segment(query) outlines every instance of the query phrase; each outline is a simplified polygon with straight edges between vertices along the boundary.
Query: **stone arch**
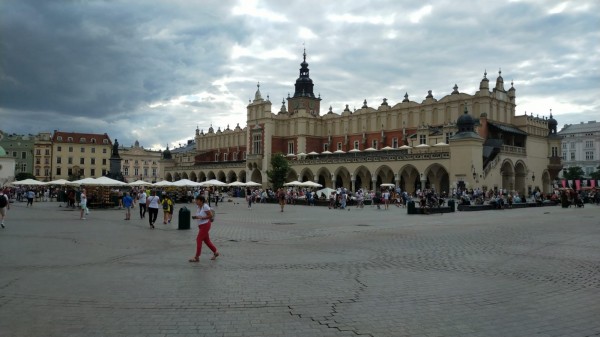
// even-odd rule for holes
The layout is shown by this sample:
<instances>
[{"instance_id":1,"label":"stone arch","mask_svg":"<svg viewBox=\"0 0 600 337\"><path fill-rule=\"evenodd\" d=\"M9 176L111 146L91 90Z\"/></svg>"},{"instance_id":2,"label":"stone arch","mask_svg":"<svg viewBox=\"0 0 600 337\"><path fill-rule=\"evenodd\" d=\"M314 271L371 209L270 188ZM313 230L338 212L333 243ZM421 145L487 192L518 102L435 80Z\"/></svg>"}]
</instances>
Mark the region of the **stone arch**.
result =
<instances>
[{"instance_id":1,"label":"stone arch","mask_svg":"<svg viewBox=\"0 0 600 337\"><path fill-rule=\"evenodd\" d=\"M405 164L399 171L398 175L400 179L399 186L401 190L411 194L415 192L420 186L420 176L419 171L414 165L410 164Z\"/></svg>"},{"instance_id":2,"label":"stone arch","mask_svg":"<svg viewBox=\"0 0 600 337\"><path fill-rule=\"evenodd\" d=\"M224 172L222 171L218 171L217 174L217 180L221 181L222 182L226 182L226 176Z\"/></svg>"},{"instance_id":3,"label":"stone arch","mask_svg":"<svg viewBox=\"0 0 600 337\"><path fill-rule=\"evenodd\" d=\"M387 165L382 165L376 169L375 173L377 185L374 187L378 188L381 184L386 183L390 183L395 184L395 178L393 170Z\"/></svg>"},{"instance_id":4,"label":"stone arch","mask_svg":"<svg viewBox=\"0 0 600 337\"><path fill-rule=\"evenodd\" d=\"M331 173L328 168L324 167L322 167L317 171L318 183L320 184L324 187L333 187L332 177Z\"/></svg>"},{"instance_id":5,"label":"stone arch","mask_svg":"<svg viewBox=\"0 0 600 337\"><path fill-rule=\"evenodd\" d=\"M174 175L174 181L177 181L181 179L181 177L180 173L176 172Z\"/></svg>"},{"instance_id":6,"label":"stone arch","mask_svg":"<svg viewBox=\"0 0 600 337\"><path fill-rule=\"evenodd\" d=\"M315 176L311 169L307 167L306 167L301 171L300 176L300 180L298 180L303 182L307 181L314 181L315 177Z\"/></svg>"},{"instance_id":7,"label":"stone arch","mask_svg":"<svg viewBox=\"0 0 600 337\"><path fill-rule=\"evenodd\" d=\"M202 171L199 174L198 178L198 182L202 182L207 180L206 174Z\"/></svg>"},{"instance_id":8,"label":"stone arch","mask_svg":"<svg viewBox=\"0 0 600 337\"><path fill-rule=\"evenodd\" d=\"M181 176L182 179L188 179L189 181L189 177L187 173L185 172L183 172Z\"/></svg>"},{"instance_id":9,"label":"stone arch","mask_svg":"<svg viewBox=\"0 0 600 337\"><path fill-rule=\"evenodd\" d=\"M335 179L335 184L334 188L340 187L344 187L351 188L351 177L347 167L339 166L334 175Z\"/></svg>"},{"instance_id":10,"label":"stone arch","mask_svg":"<svg viewBox=\"0 0 600 337\"><path fill-rule=\"evenodd\" d=\"M525 163L521 160L519 160L515 163L514 170L514 191L518 192L521 196L525 196L526 186L526 179L528 170Z\"/></svg>"},{"instance_id":11,"label":"stone arch","mask_svg":"<svg viewBox=\"0 0 600 337\"><path fill-rule=\"evenodd\" d=\"M197 177L196 173L192 171L190 174L189 180L190 179L192 181L197 181Z\"/></svg>"},{"instance_id":12,"label":"stone arch","mask_svg":"<svg viewBox=\"0 0 600 337\"><path fill-rule=\"evenodd\" d=\"M514 189L514 166L511 160L509 159L505 159L502 163L500 170L500 173L502 177L502 184L501 188L503 189L512 190Z\"/></svg>"},{"instance_id":13,"label":"stone arch","mask_svg":"<svg viewBox=\"0 0 600 337\"><path fill-rule=\"evenodd\" d=\"M425 169L424 174L426 181L426 188L433 188L437 193L441 193L445 192L449 195L451 195L450 185L450 181L448 171L444 166L438 163L434 163Z\"/></svg>"},{"instance_id":14,"label":"stone arch","mask_svg":"<svg viewBox=\"0 0 600 337\"><path fill-rule=\"evenodd\" d=\"M251 173L251 181L252 181L263 184L262 183L263 181L262 178L262 173L257 169L253 169Z\"/></svg>"},{"instance_id":15,"label":"stone arch","mask_svg":"<svg viewBox=\"0 0 600 337\"><path fill-rule=\"evenodd\" d=\"M245 182L247 182L246 173L246 171L245 170L241 170L238 174L238 181Z\"/></svg>"},{"instance_id":16,"label":"stone arch","mask_svg":"<svg viewBox=\"0 0 600 337\"><path fill-rule=\"evenodd\" d=\"M295 181L299 179L298 176L297 172L294 169L290 168L286 177L286 182L288 182Z\"/></svg>"},{"instance_id":17,"label":"stone arch","mask_svg":"<svg viewBox=\"0 0 600 337\"><path fill-rule=\"evenodd\" d=\"M165 180L169 181L173 181L173 177L172 177L171 173L167 173L165 176Z\"/></svg>"},{"instance_id":18,"label":"stone arch","mask_svg":"<svg viewBox=\"0 0 600 337\"><path fill-rule=\"evenodd\" d=\"M229 182L229 183L237 181L237 177L236 173L232 170L230 170L227 174L227 182Z\"/></svg>"},{"instance_id":19,"label":"stone arch","mask_svg":"<svg viewBox=\"0 0 600 337\"><path fill-rule=\"evenodd\" d=\"M549 193L551 193L553 190L552 182L549 171L548 170L544 170L542 174L541 180L542 182L542 192L546 194Z\"/></svg>"},{"instance_id":20,"label":"stone arch","mask_svg":"<svg viewBox=\"0 0 600 337\"><path fill-rule=\"evenodd\" d=\"M217 179L216 178L216 176L214 172L213 171L209 171L207 175L207 180Z\"/></svg>"},{"instance_id":21,"label":"stone arch","mask_svg":"<svg viewBox=\"0 0 600 337\"><path fill-rule=\"evenodd\" d=\"M372 177L371 173L369 169L363 165L360 165L354 172L354 182L353 191L358 191L356 190L362 189L366 191L373 189L372 182Z\"/></svg>"}]
</instances>

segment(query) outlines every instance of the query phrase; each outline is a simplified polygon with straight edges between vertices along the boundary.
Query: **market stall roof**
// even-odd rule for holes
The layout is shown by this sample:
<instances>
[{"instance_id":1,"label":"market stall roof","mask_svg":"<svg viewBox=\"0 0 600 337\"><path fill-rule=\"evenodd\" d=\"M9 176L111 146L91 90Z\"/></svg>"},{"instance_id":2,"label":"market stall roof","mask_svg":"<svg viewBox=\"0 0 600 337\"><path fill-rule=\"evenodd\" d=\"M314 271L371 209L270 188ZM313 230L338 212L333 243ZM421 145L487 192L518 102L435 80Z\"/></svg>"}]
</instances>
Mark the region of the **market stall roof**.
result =
<instances>
[{"instance_id":1,"label":"market stall roof","mask_svg":"<svg viewBox=\"0 0 600 337\"><path fill-rule=\"evenodd\" d=\"M25 180L18 181L14 181L9 184L13 185L17 185L32 186L46 185L46 183L32 179L23 179Z\"/></svg>"}]
</instances>

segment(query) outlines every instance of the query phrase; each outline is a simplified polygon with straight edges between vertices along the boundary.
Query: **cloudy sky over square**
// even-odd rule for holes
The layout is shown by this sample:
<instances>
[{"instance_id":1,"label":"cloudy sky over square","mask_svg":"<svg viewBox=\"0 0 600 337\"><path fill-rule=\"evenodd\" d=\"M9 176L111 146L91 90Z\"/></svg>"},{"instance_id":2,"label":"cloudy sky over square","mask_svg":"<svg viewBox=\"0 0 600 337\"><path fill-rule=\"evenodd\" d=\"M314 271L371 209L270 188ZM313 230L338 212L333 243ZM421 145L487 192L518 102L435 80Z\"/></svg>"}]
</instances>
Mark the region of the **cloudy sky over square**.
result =
<instances>
[{"instance_id":1,"label":"cloudy sky over square","mask_svg":"<svg viewBox=\"0 0 600 337\"><path fill-rule=\"evenodd\" d=\"M276 113L287 95L293 91L305 47L315 94L321 94L322 115L331 107L339 114L346 106L360 108L365 100L375 109L386 97L390 105L401 102L406 92L415 103L424 100L429 89L437 100L451 93L456 83L460 92L474 94L485 71L492 84L501 68L506 90L514 80L518 115L529 114L548 116L551 108L560 125L600 119L600 4L596 1L337 1L178 1L80 1L2 0L0 6L0 130L11 133L34 133L52 131L107 133L126 147L138 140L145 148L171 148L192 138L196 129L245 127L247 101L254 96L258 81L264 99L268 95Z\"/></svg>"}]
</instances>

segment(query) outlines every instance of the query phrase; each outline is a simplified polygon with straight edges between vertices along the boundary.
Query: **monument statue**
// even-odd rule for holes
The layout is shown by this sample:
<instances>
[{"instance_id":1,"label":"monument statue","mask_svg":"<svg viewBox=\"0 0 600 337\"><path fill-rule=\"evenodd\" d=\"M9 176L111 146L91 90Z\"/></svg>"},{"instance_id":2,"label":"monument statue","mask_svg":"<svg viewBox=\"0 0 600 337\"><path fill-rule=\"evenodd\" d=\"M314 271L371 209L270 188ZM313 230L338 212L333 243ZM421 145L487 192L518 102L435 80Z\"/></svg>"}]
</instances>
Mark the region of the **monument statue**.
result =
<instances>
[{"instance_id":1,"label":"monument statue","mask_svg":"<svg viewBox=\"0 0 600 337\"><path fill-rule=\"evenodd\" d=\"M119 144L117 139L116 138L113 146L112 155L113 156L117 157L119 156L118 152L118 148Z\"/></svg>"}]
</instances>

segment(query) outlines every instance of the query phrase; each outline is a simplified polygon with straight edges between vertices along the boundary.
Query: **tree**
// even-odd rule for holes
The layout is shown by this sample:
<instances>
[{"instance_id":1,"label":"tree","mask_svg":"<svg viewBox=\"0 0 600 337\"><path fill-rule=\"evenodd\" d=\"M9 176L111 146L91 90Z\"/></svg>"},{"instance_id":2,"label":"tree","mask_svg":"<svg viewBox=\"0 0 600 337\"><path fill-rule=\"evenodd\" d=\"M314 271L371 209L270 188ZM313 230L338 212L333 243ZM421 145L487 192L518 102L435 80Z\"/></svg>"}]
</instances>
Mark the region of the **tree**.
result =
<instances>
[{"instance_id":1,"label":"tree","mask_svg":"<svg viewBox=\"0 0 600 337\"><path fill-rule=\"evenodd\" d=\"M267 174L270 182L275 190L283 186L284 184L290 168L289 162L283 154L279 153L273 155L271 159L271 165L272 169L267 171Z\"/></svg>"},{"instance_id":2,"label":"tree","mask_svg":"<svg viewBox=\"0 0 600 337\"><path fill-rule=\"evenodd\" d=\"M563 170L563 175L564 179L571 180L582 180L585 174L582 168L578 166L573 166L575 167L570 167L565 170Z\"/></svg>"},{"instance_id":3,"label":"tree","mask_svg":"<svg viewBox=\"0 0 600 337\"><path fill-rule=\"evenodd\" d=\"M30 179L37 180L35 176L33 174L25 172L20 172L15 175L15 180L18 181L24 180L26 179Z\"/></svg>"},{"instance_id":4,"label":"tree","mask_svg":"<svg viewBox=\"0 0 600 337\"><path fill-rule=\"evenodd\" d=\"M598 166L596 171L591 173L590 176L592 179L596 179L596 180L600 179L600 166Z\"/></svg>"}]
</instances>

